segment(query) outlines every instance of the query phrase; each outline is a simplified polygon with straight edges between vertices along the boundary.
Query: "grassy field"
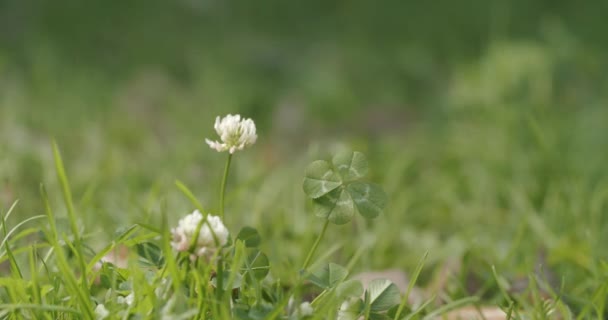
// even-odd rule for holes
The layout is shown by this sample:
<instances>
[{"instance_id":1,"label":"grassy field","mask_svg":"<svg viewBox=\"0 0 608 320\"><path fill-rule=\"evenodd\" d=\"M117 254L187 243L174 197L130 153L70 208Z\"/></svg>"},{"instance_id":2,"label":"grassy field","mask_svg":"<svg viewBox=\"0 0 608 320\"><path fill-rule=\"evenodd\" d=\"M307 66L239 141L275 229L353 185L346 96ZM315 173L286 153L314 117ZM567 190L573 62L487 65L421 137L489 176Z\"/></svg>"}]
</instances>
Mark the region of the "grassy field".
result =
<instances>
[{"instance_id":1,"label":"grassy field","mask_svg":"<svg viewBox=\"0 0 608 320\"><path fill-rule=\"evenodd\" d=\"M173 8L184 19L171 30L172 18L160 19L157 6L130 21L115 8L107 9L120 24L106 32L99 16L81 32L62 25L59 12L39 10L31 18L38 22L20 28L0 52L0 211L2 219L0 254L0 318L12 319L105 318L101 305L109 312L108 319L180 319L349 318L338 311L344 300L363 296L360 313L372 319L396 318L429 319L474 305L481 311L499 307L515 319L607 319L608 292L608 83L605 44L597 40L597 16L587 8L588 22L571 27L582 18L560 5L561 20L549 13L538 25L531 22L544 12L541 5L521 9L534 17L519 17L517 9L488 6L496 25L461 7L445 19L471 20L451 37L435 36L447 24L426 25L420 33L395 31L421 22L414 14L432 8L410 5L412 21L394 24L366 13L370 8L359 1L349 16L340 8L319 8L312 3L300 12L281 8L287 15L265 25L263 18L223 7L213 2L190 13L180 6ZM300 271L324 224L301 187L308 164L317 159L328 159L343 150L355 150L366 154L370 169L367 178L381 186L389 197L385 210L376 220L357 215L345 225L329 224L307 272ZM222 263L192 262L171 249L170 229L200 205L214 216L220 212L220 188L226 156L207 147L205 138L215 139L214 117L236 112L255 121L259 138L255 145L235 154L228 179L224 222L234 242L222 251ZM399 303L409 298L388 290L379 303L341 275L336 283L325 283L317 270L328 263L343 265L351 275L397 268L415 280L415 293L396 316ZM240 229L247 226L255 228L262 239L258 246L236 239ZM129 263L120 267L95 263L117 248ZM254 272L247 263L264 263L249 257L260 250L268 258L269 274ZM148 29L175 50L142 37ZM106 39L108 46L85 42L87 33ZM312 301L313 314L307 317L298 303ZM28 12L26 7L11 3L4 12ZM233 293L220 282L242 282ZM307 18L320 12L318 30ZM290 18L306 24L303 31L288 23ZM239 21L226 29L225 16ZM66 12L68 22L86 24ZM333 29L332 19L341 22L342 29ZM487 34L478 35L476 25L487 29ZM121 36L121 25L131 31Z\"/></svg>"}]
</instances>

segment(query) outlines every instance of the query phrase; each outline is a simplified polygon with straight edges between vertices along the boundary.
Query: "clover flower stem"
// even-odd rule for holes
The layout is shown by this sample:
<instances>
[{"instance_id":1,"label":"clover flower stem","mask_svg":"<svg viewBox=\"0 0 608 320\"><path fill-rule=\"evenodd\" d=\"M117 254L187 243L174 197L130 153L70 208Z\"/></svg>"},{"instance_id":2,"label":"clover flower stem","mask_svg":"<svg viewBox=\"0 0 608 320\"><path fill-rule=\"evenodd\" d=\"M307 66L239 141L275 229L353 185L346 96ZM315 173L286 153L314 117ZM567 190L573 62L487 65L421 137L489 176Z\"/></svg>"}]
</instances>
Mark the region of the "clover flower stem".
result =
<instances>
[{"instance_id":1,"label":"clover flower stem","mask_svg":"<svg viewBox=\"0 0 608 320\"><path fill-rule=\"evenodd\" d=\"M232 154L230 152L227 159L221 184L220 203L220 217L223 221L224 219L224 209L225 193L227 180L229 172L229 170L232 158Z\"/></svg>"},{"instance_id":2,"label":"clover flower stem","mask_svg":"<svg viewBox=\"0 0 608 320\"><path fill-rule=\"evenodd\" d=\"M308 254L308 255L303 265L302 270L302 271L306 271L306 270L309 266L312 258L325 233L329 224L329 220L327 219L324 224L320 234L319 235Z\"/></svg>"}]
</instances>

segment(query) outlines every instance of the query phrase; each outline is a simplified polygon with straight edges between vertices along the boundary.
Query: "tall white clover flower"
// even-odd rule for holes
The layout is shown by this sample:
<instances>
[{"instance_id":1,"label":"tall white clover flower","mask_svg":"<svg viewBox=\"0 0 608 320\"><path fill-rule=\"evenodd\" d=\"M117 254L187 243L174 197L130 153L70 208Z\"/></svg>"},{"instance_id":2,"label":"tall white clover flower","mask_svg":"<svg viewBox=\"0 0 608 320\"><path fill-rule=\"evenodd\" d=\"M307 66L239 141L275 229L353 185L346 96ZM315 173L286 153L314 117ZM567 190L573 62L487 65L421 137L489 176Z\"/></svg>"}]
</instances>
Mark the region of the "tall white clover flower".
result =
<instances>
[{"instance_id":1,"label":"tall white clover flower","mask_svg":"<svg viewBox=\"0 0 608 320\"><path fill-rule=\"evenodd\" d=\"M250 119L241 119L241 115L233 115L229 114L223 118L217 117L215 123L214 127L222 142L217 141L213 141L209 139L205 139L206 143L213 149L217 150L219 152L228 151L232 154L237 150L241 150L255 143L257 139L255 123Z\"/></svg>"},{"instance_id":2,"label":"tall white clover flower","mask_svg":"<svg viewBox=\"0 0 608 320\"><path fill-rule=\"evenodd\" d=\"M180 220L177 227L171 230L173 239L171 245L174 250L182 252L191 252L191 260L203 256L210 258L218 248L222 247L227 243L229 232L218 216L208 215L207 221L203 223L198 232L198 237L195 243L193 240L204 216L197 210ZM190 247L194 242L194 248Z\"/></svg>"}]
</instances>

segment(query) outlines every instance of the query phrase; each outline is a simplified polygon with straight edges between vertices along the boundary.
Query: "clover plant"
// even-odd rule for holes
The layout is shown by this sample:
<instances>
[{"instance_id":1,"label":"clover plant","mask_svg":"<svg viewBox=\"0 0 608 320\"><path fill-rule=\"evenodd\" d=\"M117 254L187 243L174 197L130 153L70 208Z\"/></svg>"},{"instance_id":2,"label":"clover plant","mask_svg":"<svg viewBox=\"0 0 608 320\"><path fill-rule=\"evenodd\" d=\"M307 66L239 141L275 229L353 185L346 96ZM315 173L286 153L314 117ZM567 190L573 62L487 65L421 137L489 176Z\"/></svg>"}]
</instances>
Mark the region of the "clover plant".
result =
<instances>
[{"instance_id":1,"label":"clover plant","mask_svg":"<svg viewBox=\"0 0 608 320\"><path fill-rule=\"evenodd\" d=\"M170 227L167 212L163 213L160 226L142 223L119 229L112 242L95 253L88 245L86 235L78 225L77 211L58 146L52 144L57 174L68 216L67 224L57 220L44 186L41 190L47 215L34 216L7 232L6 218L0 219L5 238L0 245L0 258L9 261L14 278L5 282L10 301L28 301L24 304L1 304L0 316L19 319L56 319L61 318L104 319L315 319L333 317L340 319L382 319L394 314L397 320L404 309L399 290L389 280L373 280L366 289L358 280L349 279L350 270L331 261L309 270L315 254L330 224L346 224L357 212L366 219L378 218L386 206L387 196L379 185L368 181L368 165L366 157L361 152L340 152L331 161L317 160L306 168L303 189L312 202L313 213L324 220L322 229L309 251L301 269L294 271L292 280L275 279L269 257L262 251L263 237L254 227L246 226L234 234L230 225L225 225L224 205L227 179L233 156L257 141L255 122L236 115L218 117L214 127L221 140L206 142L213 150L228 153L219 191L219 213L215 215L181 182L177 181L176 186L192 204L192 212L181 217L176 227ZM42 228L44 247L48 250L40 266L36 266L37 256L33 249L30 255L31 280L25 279L8 240L15 229L26 222L47 218L48 228ZM311 299L305 299L302 294L311 286L318 287ZM44 277L48 283L40 286ZM398 307L398 312L390 313Z\"/></svg>"}]
</instances>

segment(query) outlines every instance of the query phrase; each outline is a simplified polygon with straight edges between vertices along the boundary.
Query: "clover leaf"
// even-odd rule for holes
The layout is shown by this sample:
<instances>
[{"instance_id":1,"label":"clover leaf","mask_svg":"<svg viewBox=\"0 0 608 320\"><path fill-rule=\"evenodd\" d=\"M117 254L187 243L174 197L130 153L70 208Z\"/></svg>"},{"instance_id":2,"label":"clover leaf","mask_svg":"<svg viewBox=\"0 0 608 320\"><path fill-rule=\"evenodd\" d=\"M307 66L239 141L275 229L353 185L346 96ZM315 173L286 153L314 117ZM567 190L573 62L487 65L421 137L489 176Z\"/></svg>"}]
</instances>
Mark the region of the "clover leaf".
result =
<instances>
[{"instance_id":1,"label":"clover leaf","mask_svg":"<svg viewBox=\"0 0 608 320\"><path fill-rule=\"evenodd\" d=\"M241 287L243 280L243 276L237 272L229 289L229 283L230 277L231 275L230 270L228 270L222 274L222 286L223 290L229 290L236 289ZM218 281L217 276L216 276L211 279L211 284L215 287L219 286L218 285Z\"/></svg>"},{"instance_id":2,"label":"clover leaf","mask_svg":"<svg viewBox=\"0 0 608 320\"><path fill-rule=\"evenodd\" d=\"M363 293L363 288L362 283L358 280L351 279L343 282L339 284L336 288L336 296L339 298L360 297Z\"/></svg>"},{"instance_id":3,"label":"clover leaf","mask_svg":"<svg viewBox=\"0 0 608 320\"><path fill-rule=\"evenodd\" d=\"M383 210L386 205L387 197L381 187L375 184L359 182L355 182L348 185L347 189L353 200L360 214L369 219L377 217Z\"/></svg>"},{"instance_id":4,"label":"clover leaf","mask_svg":"<svg viewBox=\"0 0 608 320\"><path fill-rule=\"evenodd\" d=\"M240 269L244 277L247 276L252 277L258 280L264 279L270 271L269 259L264 253L257 249L250 249L248 256L245 261L245 265Z\"/></svg>"},{"instance_id":5,"label":"clover leaf","mask_svg":"<svg viewBox=\"0 0 608 320\"><path fill-rule=\"evenodd\" d=\"M331 192L325 196L313 200L313 209L316 215L319 217L325 218L336 224L343 224L349 222L354 214L355 209L353 200L349 194L344 188L340 188Z\"/></svg>"},{"instance_id":6,"label":"clover leaf","mask_svg":"<svg viewBox=\"0 0 608 320\"><path fill-rule=\"evenodd\" d=\"M370 282L368 288L366 296L366 304L370 305L370 310L374 312L378 312L385 311L396 305L400 304L400 294L399 290L395 284L388 280L384 279L375 279Z\"/></svg>"},{"instance_id":7,"label":"clover leaf","mask_svg":"<svg viewBox=\"0 0 608 320\"><path fill-rule=\"evenodd\" d=\"M162 254L162 250L156 245L150 242L144 242L136 244L137 253L140 258L140 262L146 265L150 266L163 267L164 263L164 258Z\"/></svg>"},{"instance_id":8,"label":"clover leaf","mask_svg":"<svg viewBox=\"0 0 608 320\"><path fill-rule=\"evenodd\" d=\"M256 229L251 227L245 226L239 232L237 236L237 239L242 240L245 245L247 248L251 248L258 247L261 241L261 237L259 233Z\"/></svg>"},{"instance_id":9,"label":"clover leaf","mask_svg":"<svg viewBox=\"0 0 608 320\"><path fill-rule=\"evenodd\" d=\"M351 181L363 178L367 174L368 170L368 163L366 158L364 154L359 152L340 152L333 157L332 162L336 170L341 177L343 181Z\"/></svg>"},{"instance_id":10,"label":"clover leaf","mask_svg":"<svg viewBox=\"0 0 608 320\"><path fill-rule=\"evenodd\" d=\"M342 303L337 315L337 320L355 320L360 319L365 307L363 301L359 298L351 298Z\"/></svg>"},{"instance_id":11,"label":"clover leaf","mask_svg":"<svg viewBox=\"0 0 608 320\"><path fill-rule=\"evenodd\" d=\"M313 209L316 215L337 224L344 224L351 220L356 210L364 217L370 219L377 217L383 210L387 202L387 197L380 186L361 180L368 174L368 163L365 155L359 152L341 152L334 156L331 164L323 160L314 161L307 168L303 186L304 191L313 201Z\"/></svg>"},{"instance_id":12,"label":"clover leaf","mask_svg":"<svg viewBox=\"0 0 608 320\"><path fill-rule=\"evenodd\" d=\"M308 280L320 287L324 289L332 288L344 281L348 275L347 269L337 264L333 263L329 263L320 268L316 270L312 273L308 275Z\"/></svg>"},{"instance_id":13,"label":"clover leaf","mask_svg":"<svg viewBox=\"0 0 608 320\"><path fill-rule=\"evenodd\" d=\"M303 187L306 194L310 197L314 199L318 198L330 192L340 186L342 183L339 176L334 171L330 164L327 161L319 160L311 163L307 169Z\"/></svg>"}]
</instances>

